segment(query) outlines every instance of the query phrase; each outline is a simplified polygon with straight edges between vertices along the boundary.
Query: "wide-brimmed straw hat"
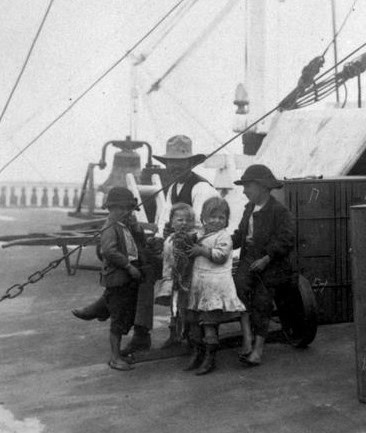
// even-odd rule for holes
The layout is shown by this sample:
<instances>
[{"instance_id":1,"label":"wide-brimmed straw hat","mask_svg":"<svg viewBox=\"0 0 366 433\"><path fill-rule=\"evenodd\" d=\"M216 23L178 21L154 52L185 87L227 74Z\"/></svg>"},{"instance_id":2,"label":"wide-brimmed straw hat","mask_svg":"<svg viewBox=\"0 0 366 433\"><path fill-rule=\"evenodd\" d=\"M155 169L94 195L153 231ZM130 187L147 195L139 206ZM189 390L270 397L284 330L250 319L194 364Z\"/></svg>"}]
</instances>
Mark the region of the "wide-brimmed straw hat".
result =
<instances>
[{"instance_id":1,"label":"wide-brimmed straw hat","mask_svg":"<svg viewBox=\"0 0 366 433\"><path fill-rule=\"evenodd\" d=\"M206 155L202 154L192 154L192 142L190 138L184 135L177 135L172 137L167 141L166 146L166 151L165 155L159 156L153 155L153 158L165 164L167 160L190 160L194 164L198 164L204 161Z\"/></svg>"},{"instance_id":2,"label":"wide-brimmed straw hat","mask_svg":"<svg viewBox=\"0 0 366 433\"><path fill-rule=\"evenodd\" d=\"M129 207L132 209L136 208L137 200L129 189L122 187L113 187L108 193L107 198L102 208L108 208L114 206L124 206Z\"/></svg>"},{"instance_id":3,"label":"wide-brimmed straw hat","mask_svg":"<svg viewBox=\"0 0 366 433\"><path fill-rule=\"evenodd\" d=\"M270 189L278 189L283 187L283 182L276 179L271 170L267 166L259 164L255 164L257 165L252 165L247 168L239 180L235 181L234 184L239 185L243 185L249 182L255 182L260 184Z\"/></svg>"}]
</instances>

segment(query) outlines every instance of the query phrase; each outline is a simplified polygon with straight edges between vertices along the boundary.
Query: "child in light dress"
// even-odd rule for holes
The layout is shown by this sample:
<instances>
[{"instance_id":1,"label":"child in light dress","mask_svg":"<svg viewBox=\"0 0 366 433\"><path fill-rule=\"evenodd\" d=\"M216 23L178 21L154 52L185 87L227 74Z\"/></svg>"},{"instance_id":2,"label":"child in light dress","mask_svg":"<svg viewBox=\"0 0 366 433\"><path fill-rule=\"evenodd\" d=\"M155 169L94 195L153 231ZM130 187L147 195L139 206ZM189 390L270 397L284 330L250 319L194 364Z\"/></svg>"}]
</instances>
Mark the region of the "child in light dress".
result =
<instances>
[{"instance_id":1,"label":"child in light dress","mask_svg":"<svg viewBox=\"0 0 366 433\"><path fill-rule=\"evenodd\" d=\"M245 306L238 298L232 275L232 240L226 229L229 221L230 211L228 204L225 200L219 197L211 197L203 204L201 216L202 228L198 233L197 244L190 248L190 255L195 258L192 273L192 277L187 306L187 320L189 324L189 336L194 350L188 365L185 369L186 371L198 368L196 375L207 374L215 368L215 358L219 343L218 336L218 327L226 312L245 312Z\"/></svg>"},{"instance_id":2,"label":"child in light dress","mask_svg":"<svg viewBox=\"0 0 366 433\"><path fill-rule=\"evenodd\" d=\"M174 345L179 344L184 336L184 315L191 279L193 259L188 257L187 248L191 247L196 239L195 220L195 215L192 207L184 203L177 203L172 206L170 214L170 224L174 232L168 236L164 242L162 279L157 281L155 285L155 303L157 304L170 306L171 311L171 315L169 327L170 330L168 339L164 342L161 348L166 349Z\"/></svg>"}]
</instances>

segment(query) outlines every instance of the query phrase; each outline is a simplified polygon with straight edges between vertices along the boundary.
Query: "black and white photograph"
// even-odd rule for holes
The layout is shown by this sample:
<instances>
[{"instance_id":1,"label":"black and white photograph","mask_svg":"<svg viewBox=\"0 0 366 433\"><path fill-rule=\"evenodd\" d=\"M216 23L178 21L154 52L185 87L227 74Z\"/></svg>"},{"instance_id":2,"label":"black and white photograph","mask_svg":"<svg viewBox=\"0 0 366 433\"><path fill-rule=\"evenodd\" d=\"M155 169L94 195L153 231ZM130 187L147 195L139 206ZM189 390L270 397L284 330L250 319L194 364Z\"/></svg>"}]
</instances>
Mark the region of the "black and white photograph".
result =
<instances>
[{"instance_id":1,"label":"black and white photograph","mask_svg":"<svg viewBox=\"0 0 366 433\"><path fill-rule=\"evenodd\" d=\"M0 0L0 433L366 433L366 0Z\"/></svg>"}]
</instances>

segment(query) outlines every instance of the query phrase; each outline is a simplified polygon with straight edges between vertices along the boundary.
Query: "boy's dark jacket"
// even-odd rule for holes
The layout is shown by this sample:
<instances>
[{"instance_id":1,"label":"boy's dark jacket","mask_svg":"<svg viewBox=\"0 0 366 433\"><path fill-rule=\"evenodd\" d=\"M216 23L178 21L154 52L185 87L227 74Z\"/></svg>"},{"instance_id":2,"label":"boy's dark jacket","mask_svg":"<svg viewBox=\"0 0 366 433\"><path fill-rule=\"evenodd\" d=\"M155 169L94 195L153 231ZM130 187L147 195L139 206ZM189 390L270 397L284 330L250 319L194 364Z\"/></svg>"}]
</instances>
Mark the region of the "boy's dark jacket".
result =
<instances>
[{"instance_id":1,"label":"boy's dark jacket","mask_svg":"<svg viewBox=\"0 0 366 433\"><path fill-rule=\"evenodd\" d=\"M255 260L261 258L266 255L270 256L272 265L288 262L290 254L294 247L295 231L294 220L292 215L289 210L272 196L262 209L257 212L253 213L253 241L248 245L246 238L248 231L249 218L253 211L254 207L253 202L246 205L242 219L237 229L232 236L234 249L241 248L240 259L250 256L250 259Z\"/></svg>"},{"instance_id":2,"label":"boy's dark jacket","mask_svg":"<svg viewBox=\"0 0 366 433\"><path fill-rule=\"evenodd\" d=\"M108 218L102 229L101 238L101 246L103 263L101 277L101 286L110 287L122 286L131 281L131 277L126 269L126 267L129 263L125 241L124 230L121 224ZM137 223L127 227L131 233L138 249L139 260L143 265L144 259L144 250L146 245L146 241L143 228Z\"/></svg>"}]
</instances>

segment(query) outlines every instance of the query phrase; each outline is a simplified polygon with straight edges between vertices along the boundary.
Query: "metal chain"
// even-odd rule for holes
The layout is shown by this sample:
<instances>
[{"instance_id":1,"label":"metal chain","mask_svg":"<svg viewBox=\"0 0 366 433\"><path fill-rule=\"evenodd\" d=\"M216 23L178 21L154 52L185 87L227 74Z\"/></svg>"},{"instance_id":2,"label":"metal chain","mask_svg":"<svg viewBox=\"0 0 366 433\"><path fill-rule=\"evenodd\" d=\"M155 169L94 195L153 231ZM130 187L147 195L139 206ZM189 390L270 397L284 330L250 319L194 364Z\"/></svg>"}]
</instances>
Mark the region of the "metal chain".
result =
<instances>
[{"instance_id":1,"label":"metal chain","mask_svg":"<svg viewBox=\"0 0 366 433\"><path fill-rule=\"evenodd\" d=\"M51 271L55 269L64 261L73 254L78 251L87 246L103 233L106 230L112 227L119 222L114 221L104 227L96 232L92 237L80 245L71 250L58 259L51 261L47 266L40 270L36 271L28 277L26 282L22 284L15 284L10 287L6 289L5 293L0 299L0 303L6 299L13 299L23 293L25 287L31 284L34 284L40 281L47 274ZM143 202L137 205L140 206L144 203Z\"/></svg>"},{"instance_id":2,"label":"metal chain","mask_svg":"<svg viewBox=\"0 0 366 433\"><path fill-rule=\"evenodd\" d=\"M19 296L29 284L34 284L41 280L44 276L52 270L58 267L61 262L68 256L66 255L58 259L50 262L46 267L41 270L35 272L28 277L27 281L22 284L15 284L10 287L6 290L4 295L0 298L0 302L6 299L13 299ZM78 249L83 247L79 246Z\"/></svg>"},{"instance_id":3,"label":"metal chain","mask_svg":"<svg viewBox=\"0 0 366 433\"><path fill-rule=\"evenodd\" d=\"M105 230L111 227L114 224L110 224L99 231L89 239L82 244L69 251L69 252L58 259L51 261L47 266L40 270L36 271L29 276L28 275L27 281L21 284L15 284L10 287L6 289L5 293L0 299L0 303L6 299L13 299L17 297L22 294L24 290L28 285L37 283L47 274L51 271L55 269L64 261L75 252L80 250L89 244L93 241Z\"/></svg>"}]
</instances>

